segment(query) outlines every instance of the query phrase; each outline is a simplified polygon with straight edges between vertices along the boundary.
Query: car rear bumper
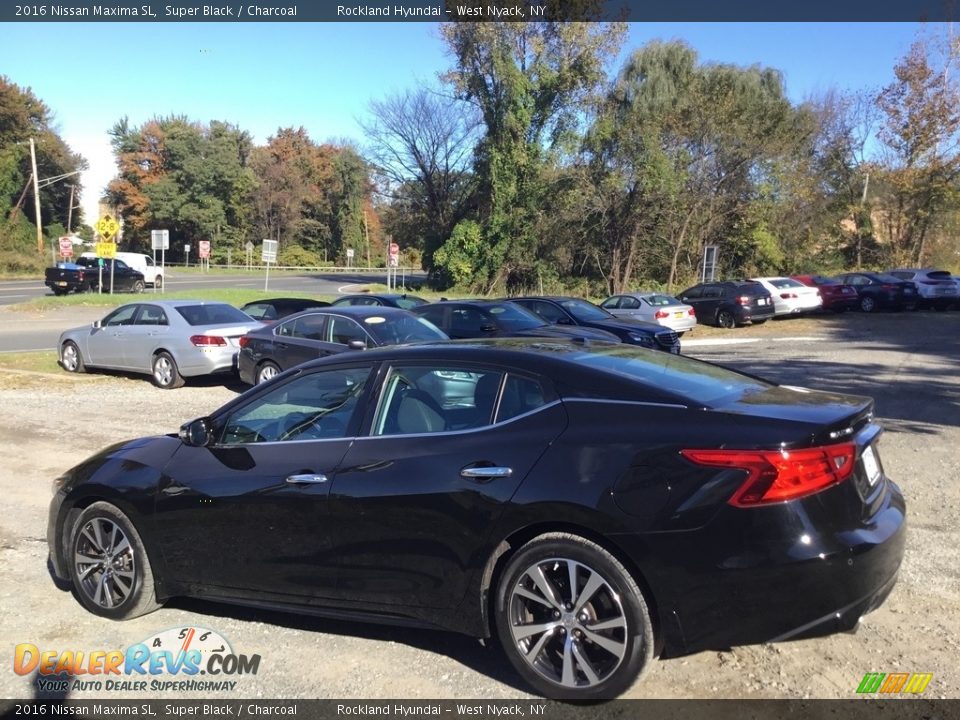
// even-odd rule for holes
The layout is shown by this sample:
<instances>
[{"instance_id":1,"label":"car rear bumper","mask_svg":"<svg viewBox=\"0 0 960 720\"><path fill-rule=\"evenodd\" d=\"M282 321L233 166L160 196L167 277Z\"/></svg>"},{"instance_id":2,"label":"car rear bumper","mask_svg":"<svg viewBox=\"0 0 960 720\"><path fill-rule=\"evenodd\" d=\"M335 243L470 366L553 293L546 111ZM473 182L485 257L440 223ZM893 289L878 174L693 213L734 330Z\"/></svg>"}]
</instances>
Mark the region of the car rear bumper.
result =
<instances>
[{"instance_id":1,"label":"car rear bumper","mask_svg":"<svg viewBox=\"0 0 960 720\"><path fill-rule=\"evenodd\" d=\"M659 610L666 657L734 646L817 636L855 628L861 616L881 605L894 585L904 551L906 521L904 500L897 485L884 478L883 500L866 521L860 517L855 486L848 481L804 500L760 509L722 508L714 519L698 530L647 536L632 548L629 535L624 537L626 552L647 557L647 566L639 561ZM684 558L682 567L660 558Z\"/></svg>"},{"instance_id":2,"label":"car rear bumper","mask_svg":"<svg viewBox=\"0 0 960 720\"><path fill-rule=\"evenodd\" d=\"M198 376L232 372L236 370L238 349L229 345L224 347L216 347L207 349L195 348L177 358L179 371L184 376Z\"/></svg>"},{"instance_id":3,"label":"car rear bumper","mask_svg":"<svg viewBox=\"0 0 960 720\"><path fill-rule=\"evenodd\" d=\"M737 315L738 322L752 322L758 320L766 320L775 317L775 310L772 304L768 307L760 308L741 308Z\"/></svg>"},{"instance_id":4,"label":"car rear bumper","mask_svg":"<svg viewBox=\"0 0 960 720\"><path fill-rule=\"evenodd\" d=\"M697 325L697 318L692 316L687 316L683 318L669 318L659 321L660 324L678 333L687 332L693 330Z\"/></svg>"}]
</instances>

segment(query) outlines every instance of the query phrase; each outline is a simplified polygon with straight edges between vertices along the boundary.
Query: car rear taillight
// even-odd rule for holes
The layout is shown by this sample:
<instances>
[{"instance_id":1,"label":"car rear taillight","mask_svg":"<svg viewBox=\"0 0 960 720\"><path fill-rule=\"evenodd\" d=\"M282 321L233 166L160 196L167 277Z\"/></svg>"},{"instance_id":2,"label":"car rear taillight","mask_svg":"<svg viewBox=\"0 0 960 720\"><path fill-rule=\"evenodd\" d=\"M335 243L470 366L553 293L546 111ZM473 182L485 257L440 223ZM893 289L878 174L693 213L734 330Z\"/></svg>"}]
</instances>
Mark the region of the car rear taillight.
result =
<instances>
[{"instance_id":1,"label":"car rear taillight","mask_svg":"<svg viewBox=\"0 0 960 720\"><path fill-rule=\"evenodd\" d=\"M753 298L751 296L743 295L736 299L738 304L743 305L749 305Z\"/></svg>"},{"instance_id":2,"label":"car rear taillight","mask_svg":"<svg viewBox=\"0 0 960 720\"><path fill-rule=\"evenodd\" d=\"M696 316L695 310L692 306L688 311L688 315L691 316Z\"/></svg>"},{"instance_id":3,"label":"car rear taillight","mask_svg":"<svg viewBox=\"0 0 960 720\"><path fill-rule=\"evenodd\" d=\"M669 312L662 310L658 310L655 314L655 319L661 319L668 318L670 314Z\"/></svg>"},{"instance_id":4,"label":"car rear taillight","mask_svg":"<svg viewBox=\"0 0 960 720\"><path fill-rule=\"evenodd\" d=\"M247 336L241 336L239 339L239 346L242 348L246 347L250 342L250 338Z\"/></svg>"},{"instance_id":5,"label":"car rear taillight","mask_svg":"<svg viewBox=\"0 0 960 720\"><path fill-rule=\"evenodd\" d=\"M226 346L227 342L223 337L208 335L195 335L190 337L190 341L194 346L201 347L219 347Z\"/></svg>"},{"instance_id":6,"label":"car rear taillight","mask_svg":"<svg viewBox=\"0 0 960 720\"><path fill-rule=\"evenodd\" d=\"M764 451L738 450L682 450L681 454L695 464L743 470L748 473L748 477L727 502L735 507L751 507L797 499L813 494L844 480L852 474L855 465L856 447L854 443L841 444L796 450Z\"/></svg>"},{"instance_id":7,"label":"car rear taillight","mask_svg":"<svg viewBox=\"0 0 960 720\"><path fill-rule=\"evenodd\" d=\"M888 284L882 284L880 289L891 291L889 290L894 290L898 289L898 285Z\"/></svg>"},{"instance_id":8,"label":"car rear taillight","mask_svg":"<svg viewBox=\"0 0 960 720\"><path fill-rule=\"evenodd\" d=\"M795 299L798 297L796 293L781 293L780 296L783 299Z\"/></svg>"}]
</instances>

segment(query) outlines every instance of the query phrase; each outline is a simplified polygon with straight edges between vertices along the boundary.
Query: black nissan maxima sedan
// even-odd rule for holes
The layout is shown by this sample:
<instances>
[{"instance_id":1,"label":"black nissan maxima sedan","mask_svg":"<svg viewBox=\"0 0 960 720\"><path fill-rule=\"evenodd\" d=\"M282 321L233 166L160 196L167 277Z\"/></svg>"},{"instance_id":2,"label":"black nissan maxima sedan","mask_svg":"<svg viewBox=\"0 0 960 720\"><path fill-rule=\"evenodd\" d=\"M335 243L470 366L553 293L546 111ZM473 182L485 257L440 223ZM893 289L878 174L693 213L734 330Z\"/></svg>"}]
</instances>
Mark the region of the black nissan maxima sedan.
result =
<instances>
[{"instance_id":1,"label":"black nissan maxima sedan","mask_svg":"<svg viewBox=\"0 0 960 720\"><path fill-rule=\"evenodd\" d=\"M482 637L496 635L517 672L541 695L574 700L610 699L626 690L652 658L850 630L891 593L904 552L905 508L902 493L883 471L871 399L777 385L685 357L625 345L553 339L506 339L397 346L344 354L300 365L171 434L115 444L58 477L47 526L51 567L90 612L113 620L154 611L166 599L185 595L330 617L440 628Z\"/></svg>"},{"instance_id":2,"label":"black nissan maxima sedan","mask_svg":"<svg viewBox=\"0 0 960 720\"><path fill-rule=\"evenodd\" d=\"M242 382L253 385L265 382L281 372L303 362L334 354L384 345L429 341L446 340L447 336L428 321L405 310L387 307L363 306L347 306L315 309L291 315L283 320L248 333L239 339L238 373Z\"/></svg>"}]
</instances>

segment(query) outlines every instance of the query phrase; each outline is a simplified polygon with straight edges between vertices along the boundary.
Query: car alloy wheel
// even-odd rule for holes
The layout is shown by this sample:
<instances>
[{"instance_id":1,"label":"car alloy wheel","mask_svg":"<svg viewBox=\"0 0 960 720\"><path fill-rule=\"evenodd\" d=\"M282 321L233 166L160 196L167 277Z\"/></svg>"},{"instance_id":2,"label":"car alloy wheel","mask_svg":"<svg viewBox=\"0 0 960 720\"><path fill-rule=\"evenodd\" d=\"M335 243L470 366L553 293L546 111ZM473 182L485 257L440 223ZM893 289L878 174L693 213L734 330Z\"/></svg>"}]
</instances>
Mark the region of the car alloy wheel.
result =
<instances>
[{"instance_id":1,"label":"car alloy wheel","mask_svg":"<svg viewBox=\"0 0 960 720\"><path fill-rule=\"evenodd\" d=\"M514 666L541 694L551 698L583 700L615 697L628 688L636 679L652 657L653 636L647 608L641 592L627 570L602 547L578 536L556 533L540 536L520 549L505 569L497 594L496 621L500 640Z\"/></svg>"},{"instance_id":2,"label":"car alloy wheel","mask_svg":"<svg viewBox=\"0 0 960 720\"><path fill-rule=\"evenodd\" d=\"M732 313L726 310L722 310L718 313L717 320L719 327L726 329L733 329L736 325L735 319Z\"/></svg>"},{"instance_id":3,"label":"car alloy wheel","mask_svg":"<svg viewBox=\"0 0 960 720\"><path fill-rule=\"evenodd\" d=\"M158 608L152 571L139 534L126 515L108 502L97 502L85 509L72 527L71 542L66 546L71 575L76 593L83 605L96 614L113 619L124 619L138 616Z\"/></svg>"},{"instance_id":4,"label":"car alloy wheel","mask_svg":"<svg viewBox=\"0 0 960 720\"><path fill-rule=\"evenodd\" d=\"M154 284L155 289L159 289L163 287L163 277L159 275L155 277Z\"/></svg>"},{"instance_id":5,"label":"car alloy wheel","mask_svg":"<svg viewBox=\"0 0 960 720\"><path fill-rule=\"evenodd\" d=\"M860 300L860 308L862 312L868 313L873 312L876 307L876 302L872 297L868 296L863 296Z\"/></svg>"},{"instance_id":6,"label":"car alloy wheel","mask_svg":"<svg viewBox=\"0 0 960 720\"><path fill-rule=\"evenodd\" d=\"M268 361L262 364L257 371L256 384L261 384L270 380L280 373L279 367L273 363Z\"/></svg>"},{"instance_id":7,"label":"car alloy wheel","mask_svg":"<svg viewBox=\"0 0 960 720\"><path fill-rule=\"evenodd\" d=\"M143 281L138 280L134 284L132 290L133 294L139 294L143 293L145 289L145 285Z\"/></svg>"},{"instance_id":8,"label":"car alloy wheel","mask_svg":"<svg viewBox=\"0 0 960 720\"><path fill-rule=\"evenodd\" d=\"M61 363L63 368L69 372L77 373L81 373L85 371L85 367L78 347L74 342L69 341L64 344L61 353Z\"/></svg>"},{"instance_id":9,"label":"car alloy wheel","mask_svg":"<svg viewBox=\"0 0 960 720\"><path fill-rule=\"evenodd\" d=\"M184 382L177 368L176 363L172 356L168 353L164 351L157 354L154 358L152 367L154 384L158 387L164 389L174 389L182 386Z\"/></svg>"}]
</instances>

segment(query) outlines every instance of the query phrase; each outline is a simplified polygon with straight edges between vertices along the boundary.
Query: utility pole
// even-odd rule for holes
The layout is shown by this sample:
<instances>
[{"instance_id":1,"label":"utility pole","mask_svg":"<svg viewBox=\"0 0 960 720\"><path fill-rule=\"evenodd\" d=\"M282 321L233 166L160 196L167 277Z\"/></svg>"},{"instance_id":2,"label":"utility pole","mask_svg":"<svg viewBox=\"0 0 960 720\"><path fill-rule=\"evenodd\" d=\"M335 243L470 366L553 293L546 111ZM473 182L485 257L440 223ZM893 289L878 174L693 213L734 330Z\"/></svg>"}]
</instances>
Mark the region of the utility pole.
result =
<instances>
[{"instance_id":1,"label":"utility pole","mask_svg":"<svg viewBox=\"0 0 960 720\"><path fill-rule=\"evenodd\" d=\"M367 218L367 214L366 210L363 211L364 227L365 234L366 252L366 263L368 268L371 267L370 256L370 246L368 228Z\"/></svg>"},{"instance_id":2,"label":"utility pole","mask_svg":"<svg viewBox=\"0 0 960 720\"><path fill-rule=\"evenodd\" d=\"M37 233L38 254L43 254L44 250L43 244L41 216L38 180L38 174L36 161L35 142L31 136L30 143L31 159L35 207L35 218Z\"/></svg>"},{"instance_id":3,"label":"utility pole","mask_svg":"<svg viewBox=\"0 0 960 720\"><path fill-rule=\"evenodd\" d=\"M71 235L72 221L72 215L74 207L74 194L75 186L72 184L70 184L70 196L68 214L68 224L67 231L68 235Z\"/></svg>"}]
</instances>

